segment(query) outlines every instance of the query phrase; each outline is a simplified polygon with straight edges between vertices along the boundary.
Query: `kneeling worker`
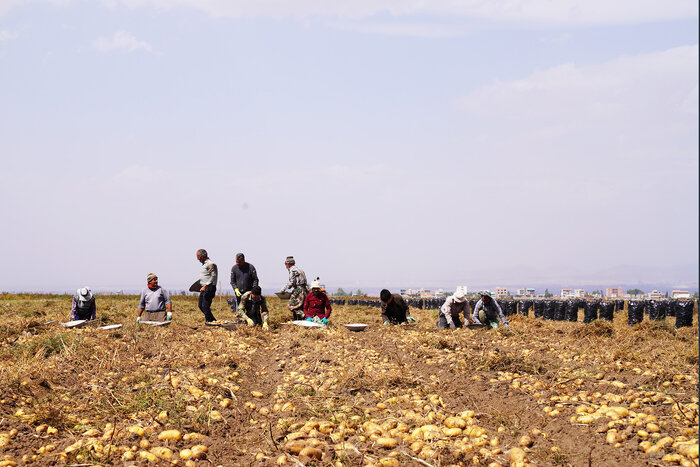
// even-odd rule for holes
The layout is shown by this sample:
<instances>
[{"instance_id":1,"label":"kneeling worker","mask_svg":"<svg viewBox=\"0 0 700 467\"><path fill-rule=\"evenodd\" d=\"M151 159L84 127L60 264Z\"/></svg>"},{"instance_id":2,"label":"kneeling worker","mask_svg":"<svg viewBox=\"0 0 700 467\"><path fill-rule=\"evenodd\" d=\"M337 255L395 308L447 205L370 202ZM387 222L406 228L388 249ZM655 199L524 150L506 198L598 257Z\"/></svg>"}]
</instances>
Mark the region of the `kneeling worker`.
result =
<instances>
[{"instance_id":1,"label":"kneeling worker","mask_svg":"<svg viewBox=\"0 0 700 467\"><path fill-rule=\"evenodd\" d=\"M303 306L303 310L306 321L311 321L327 325L332 310L330 302L325 292L320 289L320 281L316 280L311 282L311 292L306 295Z\"/></svg>"},{"instance_id":2,"label":"kneeling worker","mask_svg":"<svg viewBox=\"0 0 700 467\"><path fill-rule=\"evenodd\" d=\"M158 276L150 272L147 276L147 287L142 291L138 308L137 324L142 321L142 313L145 321L168 321L172 320L172 306L168 291L158 285Z\"/></svg>"},{"instance_id":3,"label":"kneeling worker","mask_svg":"<svg viewBox=\"0 0 700 467\"><path fill-rule=\"evenodd\" d=\"M507 320L499 304L491 297L491 294L487 289L478 293L481 297L473 309L472 320L477 324L485 324L493 328L498 328L498 319L500 318L505 328L509 327Z\"/></svg>"},{"instance_id":4,"label":"kneeling worker","mask_svg":"<svg viewBox=\"0 0 700 467\"><path fill-rule=\"evenodd\" d=\"M409 322L416 322L415 318L410 316L409 308L402 296L399 294L392 294L387 288L380 291L381 311L381 316L384 325L393 324L397 324Z\"/></svg>"},{"instance_id":5,"label":"kneeling worker","mask_svg":"<svg viewBox=\"0 0 700 467\"><path fill-rule=\"evenodd\" d=\"M262 295L260 286L254 285L250 291L246 292L240 297L240 301L237 310L241 318L246 321L249 326L257 326L261 325L265 330L269 329L268 324L269 311L268 310L265 297Z\"/></svg>"},{"instance_id":6,"label":"kneeling worker","mask_svg":"<svg viewBox=\"0 0 700 467\"><path fill-rule=\"evenodd\" d=\"M77 290L72 300L71 313L71 320L92 320L96 319L96 307L95 298L89 287L84 287Z\"/></svg>"},{"instance_id":7,"label":"kneeling worker","mask_svg":"<svg viewBox=\"0 0 700 467\"><path fill-rule=\"evenodd\" d=\"M463 291L457 291L446 299L445 303L441 306L439 314L439 320L436 327L445 329L449 328L453 329L457 327L463 327L463 324L460 318L460 314L464 316L466 322L468 319L468 302Z\"/></svg>"}]
</instances>

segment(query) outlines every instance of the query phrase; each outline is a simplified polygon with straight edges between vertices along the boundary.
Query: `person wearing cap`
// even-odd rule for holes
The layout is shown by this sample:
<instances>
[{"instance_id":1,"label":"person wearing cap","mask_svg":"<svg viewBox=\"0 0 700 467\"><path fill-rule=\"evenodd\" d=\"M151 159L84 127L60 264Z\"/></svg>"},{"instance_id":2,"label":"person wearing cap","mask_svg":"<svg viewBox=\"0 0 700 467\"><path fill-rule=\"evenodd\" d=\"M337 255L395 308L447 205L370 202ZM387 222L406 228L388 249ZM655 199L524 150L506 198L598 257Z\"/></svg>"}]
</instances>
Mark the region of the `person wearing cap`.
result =
<instances>
[{"instance_id":1,"label":"person wearing cap","mask_svg":"<svg viewBox=\"0 0 700 467\"><path fill-rule=\"evenodd\" d=\"M475 324L485 324L493 328L498 328L498 319L500 318L505 328L509 327L507 320L499 304L492 297L490 291L486 290L479 292L481 298L475 305L472 315L472 319Z\"/></svg>"},{"instance_id":2,"label":"person wearing cap","mask_svg":"<svg viewBox=\"0 0 700 467\"><path fill-rule=\"evenodd\" d=\"M202 264L199 280L201 286L198 304L199 309L204 315L206 322L217 321L211 311L211 305L215 296L216 290L216 285L218 277L218 269L216 264L212 262L208 255L207 251L203 249L199 249L196 253L196 257Z\"/></svg>"},{"instance_id":3,"label":"person wearing cap","mask_svg":"<svg viewBox=\"0 0 700 467\"><path fill-rule=\"evenodd\" d=\"M159 322L172 320L172 307L171 300L167 291L163 288L159 286L157 274L152 273L147 274L147 286L142 290L138 307L137 323L141 322L143 317L143 321L155 321Z\"/></svg>"},{"instance_id":4,"label":"person wearing cap","mask_svg":"<svg viewBox=\"0 0 700 467\"><path fill-rule=\"evenodd\" d=\"M71 310L71 320L92 320L96 319L96 303L95 298L91 291L90 287L87 286L77 290L75 295L73 296Z\"/></svg>"},{"instance_id":5,"label":"person wearing cap","mask_svg":"<svg viewBox=\"0 0 700 467\"><path fill-rule=\"evenodd\" d=\"M239 315L242 320L246 321L249 326L262 326L265 330L269 329L268 324L269 312L267 306L265 297L262 296L261 289L258 285L254 285L251 290L244 293L241 297L237 310Z\"/></svg>"},{"instance_id":6,"label":"person wearing cap","mask_svg":"<svg viewBox=\"0 0 700 467\"><path fill-rule=\"evenodd\" d=\"M457 327L463 327L468 320L468 302L463 291L457 291L446 299L439 312L439 319L436 327L446 329L448 328L453 329ZM462 323L459 315L463 315L465 319L465 323Z\"/></svg>"},{"instance_id":7,"label":"person wearing cap","mask_svg":"<svg viewBox=\"0 0 700 467\"><path fill-rule=\"evenodd\" d=\"M243 253L237 253L235 259L235 263L231 270L230 281L232 287L234 291L234 297L229 302L234 310L237 308L237 301L247 292L251 291L253 287L258 285L259 281L255 267L251 264L245 261L245 257Z\"/></svg>"},{"instance_id":8,"label":"person wearing cap","mask_svg":"<svg viewBox=\"0 0 700 467\"><path fill-rule=\"evenodd\" d=\"M384 325L393 324L397 324L409 322L415 322L415 318L410 316L409 308L402 296L399 294L392 294L387 288L380 291L381 311L381 315Z\"/></svg>"},{"instance_id":9,"label":"person wearing cap","mask_svg":"<svg viewBox=\"0 0 700 467\"><path fill-rule=\"evenodd\" d=\"M306 295L303 305L303 310L304 316L307 321L312 321L321 323L326 326L332 310L330 302L326 293L321 290L320 282L316 280L311 282L311 292Z\"/></svg>"},{"instance_id":10,"label":"person wearing cap","mask_svg":"<svg viewBox=\"0 0 700 467\"><path fill-rule=\"evenodd\" d=\"M288 283L281 289L280 293L283 293L292 288L291 296L286 307L292 312L293 319L297 320L304 319L303 306L308 292L306 275L303 270L296 266L294 256L288 256L285 261L285 267L288 269L289 279Z\"/></svg>"}]
</instances>

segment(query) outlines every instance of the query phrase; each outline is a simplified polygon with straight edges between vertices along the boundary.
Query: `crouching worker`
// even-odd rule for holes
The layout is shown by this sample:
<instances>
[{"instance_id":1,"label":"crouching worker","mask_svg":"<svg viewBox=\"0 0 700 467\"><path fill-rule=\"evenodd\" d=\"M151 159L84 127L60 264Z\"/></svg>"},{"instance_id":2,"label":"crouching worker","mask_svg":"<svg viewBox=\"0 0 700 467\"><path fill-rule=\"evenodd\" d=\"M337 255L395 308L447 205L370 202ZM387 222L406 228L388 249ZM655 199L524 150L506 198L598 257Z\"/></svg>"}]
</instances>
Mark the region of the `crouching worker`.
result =
<instances>
[{"instance_id":1,"label":"crouching worker","mask_svg":"<svg viewBox=\"0 0 700 467\"><path fill-rule=\"evenodd\" d=\"M436 327L446 329L448 328L453 329L464 326L468 320L468 302L463 291L458 291L446 299L445 303L441 306L439 314L439 319ZM460 315L464 315L465 323L462 323Z\"/></svg>"},{"instance_id":2,"label":"crouching worker","mask_svg":"<svg viewBox=\"0 0 700 467\"><path fill-rule=\"evenodd\" d=\"M92 320L96 319L96 305L95 298L89 287L84 287L77 290L75 295L73 296L71 310L71 320Z\"/></svg>"},{"instance_id":3,"label":"crouching worker","mask_svg":"<svg viewBox=\"0 0 700 467\"><path fill-rule=\"evenodd\" d=\"M387 288L380 291L381 311L381 315L383 323L385 326L389 324L398 324L410 322L416 322L415 318L410 316L409 308L404 299L398 294L392 294Z\"/></svg>"},{"instance_id":4,"label":"crouching worker","mask_svg":"<svg viewBox=\"0 0 700 467\"><path fill-rule=\"evenodd\" d=\"M138 308L137 324L141 322L143 317L143 321L157 321L159 322L172 320L172 306L168 291L158 285L158 277L152 273L147 274L147 287L142 291Z\"/></svg>"},{"instance_id":5,"label":"crouching worker","mask_svg":"<svg viewBox=\"0 0 700 467\"><path fill-rule=\"evenodd\" d=\"M494 328L498 328L498 319L500 318L505 328L509 327L507 320L499 304L491 297L491 293L487 290L479 292L481 298L476 304L473 311L472 318L475 324L484 324Z\"/></svg>"},{"instance_id":6,"label":"crouching worker","mask_svg":"<svg viewBox=\"0 0 700 467\"><path fill-rule=\"evenodd\" d=\"M320 282L317 280L311 282L311 292L306 295L303 306L303 310L306 321L311 321L327 325L332 310L330 302L325 292L320 289Z\"/></svg>"},{"instance_id":7,"label":"crouching worker","mask_svg":"<svg viewBox=\"0 0 700 467\"><path fill-rule=\"evenodd\" d=\"M268 324L269 312L267 306L265 297L261 294L261 287L254 285L251 290L242 294L237 310L241 318L250 326L262 326L265 330L269 329Z\"/></svg>"}]
</instances>

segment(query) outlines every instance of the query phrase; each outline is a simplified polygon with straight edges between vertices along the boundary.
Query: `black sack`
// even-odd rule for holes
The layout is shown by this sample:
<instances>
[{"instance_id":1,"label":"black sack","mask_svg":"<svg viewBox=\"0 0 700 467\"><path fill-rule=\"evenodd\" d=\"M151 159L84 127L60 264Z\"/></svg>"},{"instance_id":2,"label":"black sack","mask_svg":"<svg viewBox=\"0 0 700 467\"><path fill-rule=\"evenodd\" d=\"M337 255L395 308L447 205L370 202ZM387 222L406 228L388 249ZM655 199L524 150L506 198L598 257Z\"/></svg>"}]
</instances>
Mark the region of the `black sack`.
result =
<instances>
[{"instance_id":1,"label":"black sack","mask_svg":"<svg viewBox=\"0 0 700 467\"><path fill-rule=\"evenodd\" d=\"M614 320L614 316L615 302L607 301L603 301L599 303L598 312L600 319L612 322Z\"/></svg>"},{"instance_id":2,"label":"black sack","mask_svg":"<svg viewBox=\"0 0 700 467\"><path fill-rule=\"evenodd\" d=\"M533 303L534 317L537 318L543 318L544 316L544 301L542 300L537 300Z\"/></svg>"},{"instance_id":3,"label":"black sack","mask_svg":"<svg viewBox=\"0 0 700 467\"><path fill-rule=\"evenodd\" d=\"M688 300L681 301L677 301L675 304L676 320L675 326L676 328L692 326L693 317L694 301Z\"/></svg>"},{"instance_id":4,"label":"black sack","mask_svg":"<svg viewBox=\"0 0 700 467\"><path fill-rule=\"evenodd\" d=\"M586 301L584 304L584 316L583 323L589 323L594 320L598 319L598 313L599 303L596 299L591 301Z\"/></svg>"},{"instance_id":5,"label":"black sack","mask_svg":"<svg viewBox=\"0 0 700 467\"><path fill-rule=\"evenodd\" d=\"M634 325L643 322L645 303L644 305L644 301L628 301L627 305L628 321L628 325Z\"/></svg>"}]
</instances>

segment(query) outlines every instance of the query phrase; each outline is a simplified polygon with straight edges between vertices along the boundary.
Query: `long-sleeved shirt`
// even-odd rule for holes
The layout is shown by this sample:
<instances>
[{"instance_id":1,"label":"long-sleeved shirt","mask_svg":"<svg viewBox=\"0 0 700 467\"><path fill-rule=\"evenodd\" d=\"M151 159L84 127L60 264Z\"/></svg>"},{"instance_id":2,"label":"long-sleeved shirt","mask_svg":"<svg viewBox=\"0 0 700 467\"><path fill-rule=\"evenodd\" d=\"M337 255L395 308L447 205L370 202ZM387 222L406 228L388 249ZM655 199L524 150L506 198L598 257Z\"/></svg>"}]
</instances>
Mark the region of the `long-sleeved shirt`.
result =
<instances>
[{"instance_id":1,"label":"long-sleeved shirt","mask_svg":"<svg viewBox=\"0 0 700 467\"><path fill-rule=\"evenodd\" d=\"M392 294L390 303L381 302L381 315L383 322L406 322L409 315L409 308L402 296L398 294Z\"/></svg>"},{"instance_id":2,"label":"long-sleeved shirt","mask_svg":"<svg viewBox=\"0 0 700 467\"><path fill-rule=\"evenodd\" d=\"M304 301L303 310L306 318L312 318L316 316L327 319L331 313L331 305L327 295L323 292L319 292L318 294L312 292L307 295Z\"/></svg>"},{"instance_id":3,"label":"long-sleeved shirt","mask_svg":"<svg viewBox=\"0 0 700 467\"><path fill-rule=\"evenodd\" d=\"M240 317L245 320L247 316L256 317L259 315L263 323L268 322L269 312L267 306L265 297L261 295L258 300L254 300L250 291L248 291L241 296L237 311ZM251 318L255 321L257 319Z\"/></svg>"},{"instance_id":4,"label":"long-sleeved shirt","mask_svg":"<svg viewBox=\"0 0 700 467\"><path fill-rule=\"evenodd\" d=\"M211 285L216 286L218 278L218 270L217 265L208 258L203 264L200 270L200 276L199 281L202 286Z\"/></svg>"},{"instance_id":5,"label":"long-sleeved shirt","mask_svg":"<svg viewBox=\"0 0 700 467\"><path fill-rule=\"evenodd\" d=\"M455 299L454 295L450 295L446 300L440 309L440 315L444 315L446 321L448 325L454 324L453 317L459 316L459 314L463 314L466 319L468 315L468 301L466 300L460 302Z\"/></svg>"},{"instance_id":6,"label":"long-sleeved shirt","mask_svg":"<svg viewBox=\"0 0 700 467\"><path fill-rule=\"evenodd\" d=\"M233 289L238 289L242 294L251 290L253 287L258 285L259 281L255 267L252 264L245 262L242 267L236 264L232 267L231 272L230 282Z\"/></svg>"},{"instance_id":7,"label":"long-sleeved shirt","mask_svg":"<svg viewBox=\"0 0 700 467\"><path fill-rule=\"evenodd\" d=\"M507 320L499 304L493 299L489 300L488 305L485 305L482 299L480 299L474 308L472 315L472 320L476 323L480 323L479 316L479 311L483 309L489 322L497 322L498 318L502 321L504 325L508 325ZM488 324L487 322L482 324Z\"/></svg>"},{"instance_id":8,"label":"long-sleeved shirt","mask_svg":"<svg viewBox=\"0 0 700 467\"><path fill-rule=\"evenodd\" d=\"M82 319L93 320L96 318L96 305L94 295L90 300L82 301L75 295L72 300L71 313L71 320L78 320Z\"/></svg>"},{"instance_id":9,"label":"long-sleeved shirt","mask_svg":"<svg viewBox=\"0 0 700 467\"><path fill-rule=\"evenodd\" d=\"M166 305L171 304L171 300L167 291L159 285L157 289L153 290L147 287L142 290L138 308L150 312L155 312L166 311Z\"/></svg>"},{"instance_id":10,"label":"long-sleeved shirt","mask_svg":"<svg viewBox=\"0 0 700 467\"><path fill-rule=\"evenodd\" d=\"M288 269L289 276L289 280L283 290L287 290L301 286L307 286L307 281L306 276L303 270L298 268L295 264Z\"/></svg>"}]
</instances>

